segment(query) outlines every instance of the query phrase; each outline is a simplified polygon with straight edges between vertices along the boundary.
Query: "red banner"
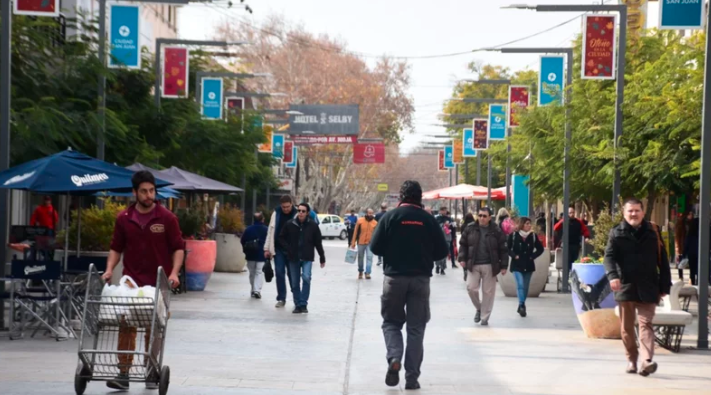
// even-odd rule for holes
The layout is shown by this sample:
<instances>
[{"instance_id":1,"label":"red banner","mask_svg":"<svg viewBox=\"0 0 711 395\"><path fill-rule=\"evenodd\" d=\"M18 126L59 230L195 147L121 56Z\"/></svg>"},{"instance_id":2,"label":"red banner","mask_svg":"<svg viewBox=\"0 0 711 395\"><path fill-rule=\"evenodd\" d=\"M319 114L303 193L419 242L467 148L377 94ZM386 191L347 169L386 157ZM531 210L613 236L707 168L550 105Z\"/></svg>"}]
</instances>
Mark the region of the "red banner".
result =
<instances>
[{"instance_id":1,"label":"red banner","mask_svg":"<svg viewBox=\"0 0 711 395\"><path fill-rule=\"evenodd\" d=\"M29 15L51 17L58 17L60 13L59 0L14 0L14 15ZM8 5L10 0L5 0Z\"/></svg>"},{"instance_id":2,"label":"red banner","mask_svg":"<svg viewBox=\"0 0 711 395\"><path fill-rule=\"evenodd\" d=\"M305 136L302 135L298 136L290 136L295 145L306 145L329 144L355 144L357 141L357 136Z\"/></svg>"},{"instance_id":3,"label":"red banner","mask_svg":"<svg viewBox=\"0 0 711 395\"><path fill-rule=\"evenodd\" d=\"M226 105L228 114L238 116L241 114L244 109L245 102L244 98L240 97L226 97Z\"/></svg>"},{"instance_id":4,"label":"red banner","mask_svg":"<svg viewBox=\"0 0 711 395\"><path fill-rule=\"evenodd\" d=\"M286 164L290 164L294 161L293 154L293 147L294 143L291 141L285 141L283 158L282 159L282 163Z\"/></svg>"},{"instance_id":5,"label":"red banner","mask_svg":"<svg viewBox=\"0 0 711 395\"><path fill-rule=\"evenodd\" d=\"M509 113L509 127L515 127L519 126L517 115L524 109L530 105L530 92L528 86L509 86L509 101L508 105Z\"/></svg>"},{"instance_id":6,"label":"red banner","mask_svg":"<svg viewBox=\"0 0 711 395\"><path fill-rule=\"evenodd\" d=\"M443 150L439 150L438 153L438 170L441 172L445 172L449 170L445 167L445 151Z\"/></svg>"},{"instance_id":7,"label":"red banner","mask_svg":"<svg viewBox=\"0 0 711 395\"><path fill-rule=\"evenodd\" d=\"M188 48L176 47L165 47L164 52L164 65L162 87L162 97L169 98L188 98L189 55Z\"/></svg>"},{"instance_id":8,"label":"red banner","mask_svg":"<svg viewBox=\"0 0 711 395\"><path fill-rule=\"evenodd\" d=\"M488 142L489 144L488 135L488 124L487 120L483 119L475 119L473 122L474 135L474 139L473 146L475 150L484 150L488 149Z\"/></svg>"},{"instance_id":9,"label":"red banner","mask_svg":"<svg viewBox=\"0 0 711 395\"><path fill-rule=\"evenodd\" d=\"M353 149L353 164L380 164L385 163L385 145L382 143L363 143L365 144L355 143Z\"/></svg>"},{"instance_id":10,"label":"red banner","mask_svg":"<svg viewBox=\"0 0 711 395\"><path fill-rule=\"evenodd\" d=\"M598 79L615 80L615 70L616 56L615 52L616 38L616 29L617 15L585 15L583 20L584 36L583 40L582 76L583 79Z\"/></svg>"}]
</instances>

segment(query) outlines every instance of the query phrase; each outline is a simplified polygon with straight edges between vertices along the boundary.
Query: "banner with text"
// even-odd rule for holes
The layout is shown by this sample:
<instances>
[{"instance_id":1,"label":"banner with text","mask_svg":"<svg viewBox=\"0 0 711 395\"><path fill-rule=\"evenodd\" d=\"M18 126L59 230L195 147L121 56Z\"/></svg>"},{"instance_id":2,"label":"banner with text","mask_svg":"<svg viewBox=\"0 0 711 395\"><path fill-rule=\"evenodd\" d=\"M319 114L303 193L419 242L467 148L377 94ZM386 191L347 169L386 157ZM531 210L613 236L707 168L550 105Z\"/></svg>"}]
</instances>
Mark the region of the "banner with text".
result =
<instances>
[{"instance_id":1,"label":"banner with text","mask_svg":"<svg viewBox=\"0 0 711 395\"><path fill-rule=\"evenodd\" d=\"M488 149L488 124L487 120L483 119L473 119L474 141L474 149L479 150L484 150Z\"/></svg>"},{"instance_id":2,"label":"banner with text","mask_svg":"<svg viewBox=\"0 0 711 395\"><path fill-rule=\"evenodd\" d=\"M292 163L293 161L294 156L293 155L294 145L292 141L285 141L284 146L284 156L282 160L282 163L286 165Z\"/></svg>"},{"instance_id":3,"label":"banner with text","mask_svg":"<svg viewBox=\"0 0 711 395\"><path fill-rule=\"evenodd\" d=\"M453 162L453 148L450 144L450 146L445 146L444 149L445 156L444 161L444 165L446 169L450 169L455 167L455 165Z\"/></svg>"},{"instance_id":4,"label":"banner with text","mask_svg":"<svg viewBox=\"0 0 711 395\"><path fill-rule=\"evenodd\" d=\"M292 141L297 145L308 145L331 144L353 144L357 142L357 136L291 136Z\"/></svg>"},{"instance_id":5,"label":"banner with text","mask_svg":"<svg viewBox=\"0 0 711 395\"><path fill-rule=\"evenodd\" d=\"M586 14L583 18L583 31L584 35L583 40L582 59L581 66L583 79L594 79L615 80L616 56L616 52L615 48L616 44L617 15L594 15Z\"/></svg>"},{"instance_id":6,"label":"banner with text","mask_svg":"<svg viewBox=\"0 0 711 395\"><path fill-rule=\"evenodd\" d=\"M439 150L438 153L438 171L443 172L447 171L447 169L445 166L445 151L443 150Z\"/></svg>"},{"instance_id":7,"label":"banner with text","mask_svg":"<svg viewBox=\"0 0 711 395\"><path fill-rule=\"evenodd\" d=\"M272 154L275 159L282 159L284 155L285 136L282 134L274 134L272 140Z\"/></svg>"},{"instance_id":8,"label":"banner with text","mask_svg":"<svg viewBox=\"0 0 711 395\"><path fill-rule=\"evenodd\" d=\"M463 129L463 136L462 140L463 146L463 157L476 157L477 152L474 148L474 133L473 129Z\"/></svg>"},{"instance_id":9,"label":"banner with text","mask_svg":"<svg viewBox=\"0 0 711 395\"><path fill-rule=\"evenodd\" d=\"M110 4L109 33L109 44L110 48L108 66L112 68L123 67L134 69L140 68L140 36L139 27L140 5L126 5Z\"/></svg>"},{"instance_id":10,"label":"banner with text","mask_svg":"<svg viewBox=\"0 0 711 395\"><path fill-rule=\"evenodd\" d=\"M512 128L519 126L518 115L530 105L530 94L528 86L509 86L509 103L508 107L509 111L509 126Z\"/></svg>"},{"instance_id":11,"label":"banner with text","mask_svg":"<svg viewBox=\"0 0 711 395\"><path fill-rule=\"evenodd\" d=\"M189 90L188 88L189 62L189 49L181 47L164 47L163 52L164 66L162 76L162 97L167 98L187 98Z\"/></svg>"},{"instance_id":12,"label":"banner with text","mask_svg":"<svg viewBox=\"0 0 711 395\"><path fill-rule=\"evenodd\" d=\"M382 143L358 143L353 145L353 164L380 164L385 163L385 145Z\"/></svg>"},{"instance_id":13,"label":"banner with text","mask_svg":"<svg viewBox=\"0 0 711 395\"><path fill-rule=\"evenodd\" d=\"M704 2L700 0L659 0L660 4L660 24L659 22L660 29L672 29L676 30L693 29L704 29L705 9Z\"/></svg>"},{"instance_id":14,"label":"banner with text","mask_svg":"<svg viewBox=\"0 0 711 395\"><path fill-rule=\"evenodd\" d=\"M503 140L506 138L507 120L507 105L490 104L489 109L488 132L489 140Z\"/></svg>"},{"instance_id":15,"label":"banner with text","mask_svg":"<svg viewBox=\"0 0 711 395\"><path fill-rule=\"evenodd\" d=\"M223 78L203 78L201 85L201 112L204 119L215 120L222 119L222 113L223 109L222 105L223 87Z\"/></svg>"},{"instance_id":16,"label":"banner with text","mask_svg":"<svg viewBox=\"0 0 711 395\"><path fill-rule=\"evenodd\" d=\"M357 136L359 133L359 105L290 105L289 123L290 127L289 133L297 135L308 134L312 134L321 136L326 135L330 136L335 135L350 135Z\"/></svg>"},{"instance_id":17,"label":"banner with text","mask_svg":"<svg viewBox=\"0 0 711 395\"><path fill-rule=\"evenodd\" d=\"M266 139L266 142L257 145L259 153L273 153L273 133L274 129L272 125L268 124L264 124L262 128L264 135Z\"/></svg>"},{"instance_id":18,"label":"banner with text","mask_svg":"<svg viewBox=\"0 0 711 395\"><path fill-rule=\"evenodd\" d=\"M564 56L551 56L543 55L540 59L539 86L538 105L543 106L551 104L558 105L563 105L563 99L564 61Z\"/></svg>"},{"instance_id":19,"label":"banner with text","mask_svg":"<svg viewBox=\"0 0 711 395\"><path fill-rule=\"evenodd\" d=\"M463 141L460 139L455 139L452 144L453 146L453 160L454 164L463 164L464 162L463 151Z\"/></svg>"},{"instance_id":20,"label":"banner with text","mask_svg":"<svg viewBox=\"0 0 711 395\"><path fill-rule=\"evenodd\" d=\"M26 15L50 17L58 17L60 14L60 9L59 0L14 0L14 15ZM5 2L9 5L9 0Z\"/></svg>"}]
</instances>

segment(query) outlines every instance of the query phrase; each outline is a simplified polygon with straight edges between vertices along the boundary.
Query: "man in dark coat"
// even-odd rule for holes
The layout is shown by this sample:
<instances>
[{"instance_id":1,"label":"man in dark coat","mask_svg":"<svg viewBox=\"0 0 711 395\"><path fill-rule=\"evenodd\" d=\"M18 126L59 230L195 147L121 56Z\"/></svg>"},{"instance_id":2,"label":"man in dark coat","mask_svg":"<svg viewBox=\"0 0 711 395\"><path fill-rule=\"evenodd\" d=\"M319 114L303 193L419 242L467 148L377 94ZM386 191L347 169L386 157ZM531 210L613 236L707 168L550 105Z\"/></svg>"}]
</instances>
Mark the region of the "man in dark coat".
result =
<instances>
[{"instance_id":1,"label":"man in dark coat","mask_svg":"<svg viewBox=\"0 0 711 395\"><path fill-rule=\"evenodd\" d=\"M251 226L247 227L241 238L241 242L246 259L249 273L249 277L251 288L251 297L261 300L261 290L263 283L263 269L266 259L263 252L267 237L268 231L268 227L263 223L264 218L261 212L254 213L254 222Z\"/></svg>"},{"instance_id":2,"label":"man in dark coat","mask_svg":"<svg viewBox=\"0 0 711 395\"><path fill-rule=\"evenodd\" d=\"M286 252L289 268L289 275L291 279L292 292L295 305L294 314L308 313L307 305L310 292L310 286L312 275L312 267L315 256L314 249L319 252L321 269L325 266L326 259L322 243L322 237L319 227L310 216L310 205L301 202L298 207L296 218L288 222L282 229L278 242L282 249Z\"/></svg>"},{"instance_id":3,"label":"man in dark coat","mask_svg":"<svg viewBox=\"0 0 711 395\"><path fill-rule=\"evenodd\" d=\"M665 247L656 225L645 220L645 215L642 201L630 197L623 206L624 221L611 230L605 252L604 263L606 274L619 306L622 325L622 339L628 360L627 373L637 373L637 366L639 351L636 343L635 324L635 315L639 323L639 341L642 351L642 363L639 375L647 376L657 371L657 363L653 362L654 348L654 333L652 325L656 307L662 297L669 294L671 286L671 273Z\"/></svg>"},{"instance_id":4,"label":"man in dark coat","mask_svg":"<svg viewBox=\"0 0 711 395\"><path fill-rule=\"evenodd\" d=\"M462 232L458 259L461 264L469 273L467 281L467 289L471 300L476 309L475 323L481 322L481 325L488 325L488 321L493 308L496 289L496 277L500 272L503 276L508 268L508 250L506 244L506 236L499 226L491 223L492 212L487 206L478 209L478 222L470 223ZM479 291L481 287L482 295L480 300Z\"/></svg>"}]
</instances>

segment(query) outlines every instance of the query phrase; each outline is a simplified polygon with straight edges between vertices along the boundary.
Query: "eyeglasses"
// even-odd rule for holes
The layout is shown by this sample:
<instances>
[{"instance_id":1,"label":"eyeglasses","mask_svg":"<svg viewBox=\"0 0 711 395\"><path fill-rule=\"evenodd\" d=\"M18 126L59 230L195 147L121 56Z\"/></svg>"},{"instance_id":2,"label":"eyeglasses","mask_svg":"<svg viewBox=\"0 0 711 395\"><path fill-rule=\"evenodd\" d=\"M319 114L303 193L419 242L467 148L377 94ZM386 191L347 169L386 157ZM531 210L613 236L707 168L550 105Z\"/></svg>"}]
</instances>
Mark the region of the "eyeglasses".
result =
<instances>
[{"instance_id":1,"label":"eyeglasses","mask_svg":"<svg viewBox=\"0 0 711 395\"><path fill-rule=\"evenodd\" d=\"M490 216L486 215L483 215L479 214L478 217L481 218L487 218Z\"/></svg>"},{"instance_id":2,"label":"eyeglasses","mask_svg":"<svg viewBox=\"0 0 711 395\"><path fill-rule=\"evenodd\" d=\"M301 210L301 209L297 211L300 213L306 213L309 211L305 210Z\"/></svg>"}]
</instances>

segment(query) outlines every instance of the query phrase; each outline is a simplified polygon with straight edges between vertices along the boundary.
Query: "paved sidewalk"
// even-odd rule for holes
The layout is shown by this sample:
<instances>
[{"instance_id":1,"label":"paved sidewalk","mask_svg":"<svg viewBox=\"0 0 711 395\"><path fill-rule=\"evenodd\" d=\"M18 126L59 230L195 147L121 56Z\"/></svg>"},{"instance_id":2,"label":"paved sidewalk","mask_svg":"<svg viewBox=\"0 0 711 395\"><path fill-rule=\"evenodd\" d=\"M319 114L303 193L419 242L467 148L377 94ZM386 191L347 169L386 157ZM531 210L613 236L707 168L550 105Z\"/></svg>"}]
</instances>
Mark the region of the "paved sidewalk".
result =
<instances>
[{"instance_id":1,"label":"paved sidewalk","mask_svg":"<svg viewBox=\"0 0 711 395\"><path fill-rule=\"evenodd\" d=\"M345 252L345 241L326 241L326 248L329 262L325 270L315 266L309 315L293 315L291 301L285 309L274 309L275 283L266 284L262 300L249 299L248 274L214 274L205 292L176 296L172 302L165 361L172 373L170 394L302 395L369 394L393 394L405 390L385 387L385 351L380 325L381 267L374 266L373 279L357 281L357 266L342 263ZM624 374L624 352L620 341L586 339L573 312L570 296L548 292L528 302L529 317L522 319L516 313L517 300L503 296L499 288L489 328L473 324L474 310L468 298L460 269L449 269L446 276L432 277L432 320L427 329L421 391L413 393L440 394L627 394L711 394L711 353L687 350L695 341L695 329L688 326L684 349L679 355L657 349L660 372L649 378ZM59 342L49 339L10 340L0 337L0 395L73 394L73 377L77 361L75 340ZM114 393L101 382L90 382L86 394ZM132 394L158 394L132 383Z\"/></svg>"}]
</instances>

